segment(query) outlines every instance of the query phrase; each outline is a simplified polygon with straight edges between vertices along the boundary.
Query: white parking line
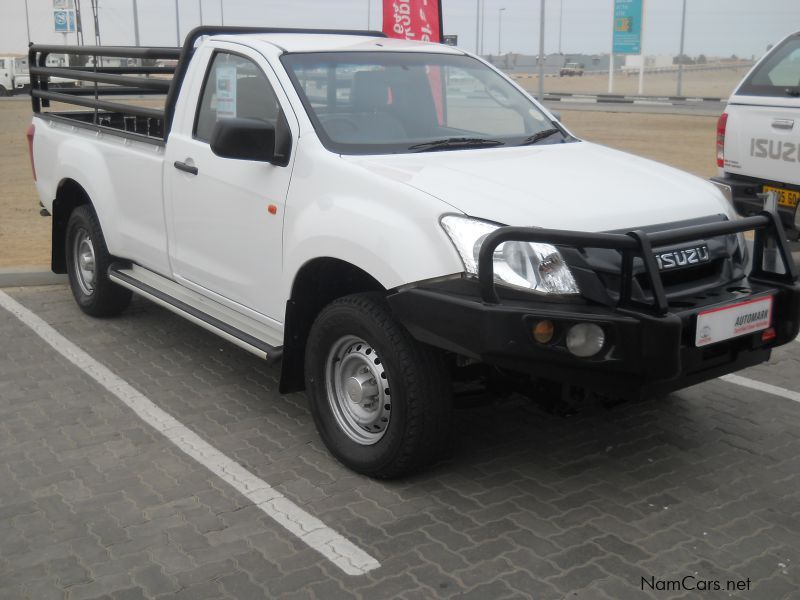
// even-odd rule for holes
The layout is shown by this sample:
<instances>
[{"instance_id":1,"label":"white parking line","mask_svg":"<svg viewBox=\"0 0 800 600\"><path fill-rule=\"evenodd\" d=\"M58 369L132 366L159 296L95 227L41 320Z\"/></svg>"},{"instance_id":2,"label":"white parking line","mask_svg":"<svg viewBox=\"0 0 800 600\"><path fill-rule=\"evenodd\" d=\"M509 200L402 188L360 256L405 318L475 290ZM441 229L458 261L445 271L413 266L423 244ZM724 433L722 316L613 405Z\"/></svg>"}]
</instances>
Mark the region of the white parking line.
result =
<instances>
[{"instance_id":1,"label":"white parking line","mask_svg":"<svg viewBox=\"0 0 800 600\"><path fill-rule=\"evenodd\" d=\"M744 387L782 397L796 402L800 402L800 393L794 391L751 379L736 375L731 374L720 377L721 380Z\"/></svg>"},{"instance_id":2,"label":"white parking line","mask_svg":"<svg viewBox=\"0 0 800 600\"><path fill-rule=\"evenodd\" d=\"M0 290L0 305L31 329L61 355L82 370L136 413L139 418L158 431L181 450L245 496L277 523L329 560L347 574L357 576L380 567L379 562L354 544L288 499L264 481L206 442L196 434L160 408L129 384L64 337L39 317Z\"/></svg>"}]
</instances>

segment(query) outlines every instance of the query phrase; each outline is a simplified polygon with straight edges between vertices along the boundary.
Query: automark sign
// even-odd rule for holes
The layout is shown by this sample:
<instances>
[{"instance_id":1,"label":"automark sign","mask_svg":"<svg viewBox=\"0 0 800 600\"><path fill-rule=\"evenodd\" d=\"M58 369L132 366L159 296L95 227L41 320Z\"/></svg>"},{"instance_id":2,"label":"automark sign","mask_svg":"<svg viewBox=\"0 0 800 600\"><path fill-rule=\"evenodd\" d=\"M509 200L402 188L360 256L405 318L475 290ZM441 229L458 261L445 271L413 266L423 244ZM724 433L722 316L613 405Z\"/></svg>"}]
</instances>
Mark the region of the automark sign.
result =
<instances>
[{"instance_id":1,"label":"automark sign","mask_svg":"<svg viewBox=\"0 0 800 600\"><path fill-rule=\"evenodd\" d=\"M613 36L613 53L618 54L641 54L641 43L643 19L643 6L644 0L615 0L614 7Z\"/></svg>"}]
</instances>

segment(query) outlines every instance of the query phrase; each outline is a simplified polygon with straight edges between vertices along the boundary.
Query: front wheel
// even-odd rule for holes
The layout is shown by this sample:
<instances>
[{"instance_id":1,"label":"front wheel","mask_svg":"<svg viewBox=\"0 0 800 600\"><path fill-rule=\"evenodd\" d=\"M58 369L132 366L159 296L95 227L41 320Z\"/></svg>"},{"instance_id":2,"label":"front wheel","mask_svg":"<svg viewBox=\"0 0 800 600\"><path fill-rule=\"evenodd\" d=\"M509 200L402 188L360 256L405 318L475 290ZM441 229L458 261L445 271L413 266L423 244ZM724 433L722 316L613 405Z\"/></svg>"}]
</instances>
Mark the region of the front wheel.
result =
<instances>
[{"instance_id":1,"label":"front wheel","mask_svg":"<svg viewBox=\"0 0 800 600\"><path fill-rule=\"evenodd\" d=\"M82 205L73 210L68 221L66 233L66 262L70 286L75 300L84 313L97 317L107 317L119 314L130 304L132 292L111 282L108 276L108 269L113 259L108 252L99 222L94 210L90 205Z\"/></svg>"},{"instance_id":2,"label":"front wheel","mask_svg":"<svg viewBox=\"0 0 800 600\"><path fill-rule=\"evenodd\" d=\"M381 294L356 294L336 300L322 311L312 326L306 349L306 382L312 414L323 442L338 460L354 471L377 478L393 478L418 470L435 459L445 446L448 437L452 396L448 371L440 352L418 342L394 319Z\"/></svg>"}]
</instances>

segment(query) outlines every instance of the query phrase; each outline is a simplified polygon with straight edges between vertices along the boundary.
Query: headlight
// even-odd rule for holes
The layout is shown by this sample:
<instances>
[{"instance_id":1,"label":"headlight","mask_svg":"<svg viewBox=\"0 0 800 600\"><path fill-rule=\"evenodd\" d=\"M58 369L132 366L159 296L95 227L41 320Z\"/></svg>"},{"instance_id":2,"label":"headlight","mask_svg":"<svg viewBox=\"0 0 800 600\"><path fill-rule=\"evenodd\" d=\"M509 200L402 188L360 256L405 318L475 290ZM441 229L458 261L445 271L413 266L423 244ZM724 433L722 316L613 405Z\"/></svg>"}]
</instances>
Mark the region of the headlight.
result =
<instances>
[{"instance_id":1,"label":"headlight","mask_svg":"<svg viewBox=\"0 0 800 600\"><path fill-rule=\"evenodd\" d=\"M579 289L569 268L556 248L550 244L509 241L502 244L495 249L493 262L495 281L513 287L547 294L579 294ZM442 226L456 248L464 264L466 272L471 275L478 275L478 259L481 246L486 237L501 226L471 218L452 215L446 215L441 220Z\"/></svg>"}]
</instances>

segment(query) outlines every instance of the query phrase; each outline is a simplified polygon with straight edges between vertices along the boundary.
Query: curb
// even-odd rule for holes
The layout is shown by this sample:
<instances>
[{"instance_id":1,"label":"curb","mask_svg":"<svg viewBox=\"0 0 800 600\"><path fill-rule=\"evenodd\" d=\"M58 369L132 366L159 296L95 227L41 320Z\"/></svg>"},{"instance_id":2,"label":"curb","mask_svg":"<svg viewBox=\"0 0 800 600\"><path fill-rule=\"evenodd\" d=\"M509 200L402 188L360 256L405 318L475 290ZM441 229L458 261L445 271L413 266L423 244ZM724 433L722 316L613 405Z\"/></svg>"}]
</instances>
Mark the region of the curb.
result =
<instances>
[{"instance_id":1,"label":"curb","mask_svg":"<svg viewBox=\"0 0 800 600\"><path fill-rule=\"evenodd\" d=\"M568 103L617 104L636 104L670 106L684 106L705 103L725 103L726 99L717 98L695 97L651 96L623 95L593 94L569 94L552 92L554 93L545 93L545 101Z\"/></svg>"},{"instance_id":2,"label":"curb","mask_svg":"<svg viewBox=\"0 0 800 600\"><path fill-rule=\"evenodd\" d=\"M62 275L53 273L48 269L31 267L14 267L10 268L0 268L0 288L7 287L27 287L66 284L68 280L66 275Z\"/></svg>"}]
</instances>

